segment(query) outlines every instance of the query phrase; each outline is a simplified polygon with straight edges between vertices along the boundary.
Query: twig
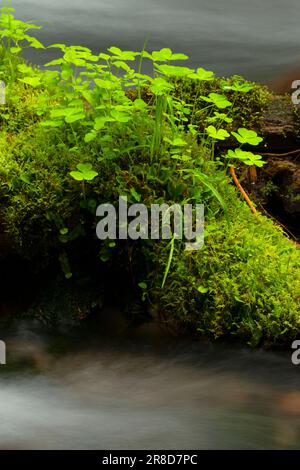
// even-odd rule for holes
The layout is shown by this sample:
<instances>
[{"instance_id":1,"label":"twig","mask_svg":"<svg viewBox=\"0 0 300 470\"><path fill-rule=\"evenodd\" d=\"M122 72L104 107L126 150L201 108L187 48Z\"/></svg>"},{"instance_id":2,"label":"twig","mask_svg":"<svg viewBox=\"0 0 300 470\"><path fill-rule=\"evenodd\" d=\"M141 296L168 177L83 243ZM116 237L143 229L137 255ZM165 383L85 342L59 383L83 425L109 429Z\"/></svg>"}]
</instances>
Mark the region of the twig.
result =
<instances>
[{"instance_id":1,"label":"twig","mask_svg":"<svg viewBox=\"0 0 300 470\"><path fill-rule=\"evenodd\" d=\"M290 156L298 153L299 155L300 153L300 149L299 149L284 153L268 153L260 152L261 155L269 156L278 157Z\"/></svg>"},{"instance_id":2,"label":"twig","mask_svg":"<svg viewBox=\"0 0 300 470\"><path fill-rule=\"evenodd\" d=\"M253 204L248 195L241 185L236 175L234 167L231 166L230 169L230 173L232 177L235 184L241 193L245 200L249 206L253 214L257 215L257 213L256 209Z\"/></svg>"}]
</instances>

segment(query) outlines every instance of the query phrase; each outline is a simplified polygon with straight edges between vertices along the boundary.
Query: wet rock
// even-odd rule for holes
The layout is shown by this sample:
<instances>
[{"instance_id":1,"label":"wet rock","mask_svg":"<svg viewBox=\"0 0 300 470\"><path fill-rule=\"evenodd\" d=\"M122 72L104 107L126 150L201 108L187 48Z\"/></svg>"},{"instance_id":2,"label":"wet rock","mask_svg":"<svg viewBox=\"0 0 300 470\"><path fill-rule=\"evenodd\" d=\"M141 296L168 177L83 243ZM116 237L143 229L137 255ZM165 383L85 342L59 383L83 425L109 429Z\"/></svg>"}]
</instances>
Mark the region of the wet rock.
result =
<instances>
[{"instance_id":1,"label":"wet rock","mask_svg":"<svg viewBox=\"0 0 300 470\"><path fill-rule=\"evenodd\" d=\"M285 149L295 148L295 146L299 145L299 132L298 125L299 123L297 118L296 109L293 105L290 96L271 96L268 101L268 103L264 111L262 121L262 129L261 131L264 137L264 145L268 148L278 152L281 149L287 150Z\"/></svg>"},{"instance_id":2,"label":"wet rock","mask_svg":"<svg viewBox=\"0 0 300 470\"><path fill-rule=\"evenodd\" d=\"M44 286L41 286L35 301L22 317L29 319L34 319L49 328L57 328L67 331L70 329L78 327L96 311L101 310L102 306L102 287L84 280L66 280L61 275L54 280L46 282Z\"/></svg>"},{"instance_id":3,"label":"wet rock","mask_svg":"<svg viewBox=\"0 0 300 470\"><path fill-rule=\"evenodd\" d=\"M290 229L295 236L300 236L299 220L300 214L300 160L294 160L277 157L268 159L268 163L263 169L261 173L264 182L261 188L261 192L265 198L267 207L274 215L279 217Z\"/></svg>"},{"instance_id":4,"label":"wet rock","mask_svg":"<svg viewBox=\"0 0 300 470\"><path fill-rule=\"evenodd\" d=\"M279 196L281 198L284 208L289 214L294 215L300 214L300 162L294 162L287 160L282 160L277 158L275 159L271 159L265 169L265 173L273 182L280 189Z\"/></svg>"}]
</instances>

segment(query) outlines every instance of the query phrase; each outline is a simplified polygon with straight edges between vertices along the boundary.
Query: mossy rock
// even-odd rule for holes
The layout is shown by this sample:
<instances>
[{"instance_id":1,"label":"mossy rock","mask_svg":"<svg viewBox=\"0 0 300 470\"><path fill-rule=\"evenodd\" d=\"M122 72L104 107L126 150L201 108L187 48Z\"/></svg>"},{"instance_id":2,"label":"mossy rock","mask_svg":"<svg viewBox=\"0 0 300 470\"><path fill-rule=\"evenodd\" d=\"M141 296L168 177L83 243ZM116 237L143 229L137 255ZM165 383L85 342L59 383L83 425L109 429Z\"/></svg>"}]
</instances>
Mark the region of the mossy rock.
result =
<instances>
[{"instance_id":1,"label":"mossy rock","mask_svg":"<svg viewBox=\"0 0 300 470\"><path fill-rule=\"evenodd\" d=\"M153 265L149 278L151 303L155 306L156 314L168 325L178 331L185 330L215 339L234 338L247 342L251 346L290 345L291 341L299 336L300 326L300 313L299 309L300 295L300 253L295 244L284 235L281 228L262 215L254 217L244 203L233 203L230 208L230 224L223 218L207 220L205 246L197 252L184 251L184 246L178 241L171 267L165 287L161 289L162 275L168 259L169 250L167 245L157 244L150 255ZM235 191L229 186L227 192Z\"/></svg>"},{"instance_id":2,"label":"mossy rock","mask_svg":"<svg viewBox=\"0 0 300 470\"><path fill-rule=\"evenodd\" d=\"M202 95L206 96L210 93L224 93L224 87L229 87L238 82L238 83L251 86L252 88L249 92L236 94L228 92L225 93L230 102L232 97L232 107L230 108L229 115L234 121L230 124L223 123L222 127L229 131L238 129L240 127L245 127L253 129L260 133L262 130L264 112L271 94L265 86L258 84L254 82L250 82L239 76L233 76L229 78L219 78L209 81L198 81L186 78L180 79L176 79L174 83L175 87L175 96L183 100L188 104L192 104L194 108L198 113L192 124L199 125L200 129L205 125L205 120L211 111L201 109L206 108L205 103L201 98Z\"/></svg>"},{"instance_id":3,"label":"mossy rock","mask_svg":"<svg viewBox=\"0 0 300 470\"><path fill-rule=\"evenodd\" d=\"M207 149L200 147L195 139L190 146L190 161L173 160L169 151L165 151L156 162L149 165L149 146L145 145L131 153L128 149L137 147L138 136L126 134L126 157L121 153L124 134L114 133L114 148L108 150L96 142L90 144L84 143L85 127L78 129L78 142L65 128L46 130L39 123L40 119L35 106L36 94L23 85L18 85L18 97L10 102L4 112L11 117L2 116L2 127L0 137L0 217L1 225L15 251L30 260L59 258L63 250L72 255L84 246L94 254L95 263L100 263L101 251L107 246L95 239L95 204L118 200L119 195L128 195L130 204L135 202L131 189L138 193L145 204L182 202L182 198L206 205L206 242L204 248L195 253L185 253L183 244L177 244L165 287L161 288L169 254L167 242L130 242L110 251L109 267L114 270L127 266L127 277L134 279L136 290L143 295L138 286L143 280L147 286L146 298L159 316L179 331L184 329L213 338L238 338L252 345L288 345L300 333L299 292L299 252L296 247L273 222L261 215L255 218L230 182L221 164L208 161ZM269 95L266 88L254 84L251 92L237 96L232 109L233 124L228 125L228 130L244 126L261 130L264 109ZM51 295L40 300L29 313L34 316L42 309L42 318L48 321L58 322L60 313L68 325L73 322L78 303L66 287L58 297ZM176 82L176 95L202 110L201 94L221 91L223 85L233 83L237 77L204 83L185 80ZM211 185L221 196L228 210L226 215L213 191L200 182L195 184L192 177L183 180L183 173L192 163L210 178ZM82 161L91 163L100 177L84 186L70 177L70 172ZM154 122L150 119L142 127L142 137L152 135ZM197 115L194 125L203 126L205 115ZM22 101L19 111L15 104Z\"/></svg>"}]
</instances>

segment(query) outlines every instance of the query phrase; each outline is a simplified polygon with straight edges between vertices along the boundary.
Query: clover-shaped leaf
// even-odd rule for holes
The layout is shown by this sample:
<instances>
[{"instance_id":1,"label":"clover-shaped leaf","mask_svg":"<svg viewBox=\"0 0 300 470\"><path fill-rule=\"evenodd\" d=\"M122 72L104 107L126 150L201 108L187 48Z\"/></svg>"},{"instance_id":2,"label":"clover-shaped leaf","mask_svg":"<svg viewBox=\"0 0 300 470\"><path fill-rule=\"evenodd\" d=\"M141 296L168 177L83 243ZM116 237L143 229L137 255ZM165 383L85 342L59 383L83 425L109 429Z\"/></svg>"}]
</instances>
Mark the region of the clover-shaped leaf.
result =
<instances>
[{"instance_id":1,"label":"clover-shaped leaf","mask_svg":"<svg viewBox=\"0 0 300 470\"><path fill-rule=\"evenodd\" d=\"M201 98L205 101L211 103L218 107L220 109L224 109L233 105L232 104L230 101L228 101L225 95L223 95L215 93L211 93L207 96L209 97L201 96Z\"/></svg>"},{"instance_id":2,"label":"clover-shaped leaf","mask_svg":"<svg viewBox=\"0 0 300 470\"><path fill-rule=\"evenodd\" d=\"M72 171L71 173L70 171L70 175L73 176L71 177L77 181L83 181L84 179L84 177L82 173L78 171Z\"/></svg>"},{"instance_id":3,"label":"clover-shaped leaf","mask_svg":"<svg viewBox=\"0 0 300 470\"><path fill-rule=\"evenodd\" d=\"M209 136L210 137L217 140L224 140L231 135L226 131L227 130L221 129L217 130L214 126L211 125L206 128L206 131Z\"/></svg>"},{"instance_id":4,"label":"clover-shaped leaf","mask_svg":"<svg viewBox=\"0 0 300 470\"><path fill-rule=\"evenodd\" d=\"M246 93L250 91L254 88L252 85L245 83L239 83L237 82L232 85L224 85L223 88L226 91L234 91L242 93Z\"/></svg>"},{"instance_id":5,"label":"clover-shaped leaf","mask_svg":"<svg viewBox=\"0 0 300 470\"><path fill-rule=\"evenodd\" d=\"M125 123L129 121L130 119L130 115L126 114L126 112L119 111L115 109L111 111L111 117L117 122Z\"/></svg>"},{"instance_id":6,"label":"clover-shaped leaf","mask_svg":"<svg viewBox=\"0 0 300 470\"><path fill-rule=\"evenodd\" d=\"M164 64L164 65L157 66L157 70L167 76L176 76L178 77L185 76L189 75L193 73L193 69L187 68L189 67L176 66Z\"/></svg>"},{"instance_id":7,"label":"clover-shaped leaf","mask_svg":"<svg viewBox=\"0 0 300 470\"><path fill-rule=\"evenodd\" d=\"M236 132L232 132L232 135L236 138L239 143L243 144L247 144L257 146L261 141L262 143L263 139L257 135L258 134L254 131L243 128L238 128L238 133Z\"/></svg>"},{"instance_id":8,"label":"clover-shaped leaf","mask_svg":"<svg viewBox=\"0 0 300 470\"><path fill-rule=\"evenodd\" d=\"M133 107L138 110L141 111L147 108L147 105L144 100L140 99L135 99L135 101L133 103Z\"/></svg>"},{"instance_id":9,"label":"clover-shaped leaf","mask_svg":"<svg viewBox=\"0 0 300 470\"><path fill-rule=\"evenodd\" d=\"M158 77L153 80L153 81L150 88L153 93L158 96L161 95L163 95L170 92L170 91L174 89L174 86L165 80L161 77Z\"/></svg>"},{"instance_id":10,"label":"clover-shaped leaf","mask_svg":"<svg viewBox=\"0 0 300 470\"><path fill-rule=\"evenodd\" d=\"M188 58L189 57L184 54L174 54L171 49L167 48L164 48L159 51L153 51L151 56L149 57L149 53L147 56L149 58L156 62L162 62L180 60L187 60Z\"/></svg>"},{"instance_id":11,"label":"clover-shaped leaf","mask_svg":"<svg viewBox=\"0 0 300 470\"><path fill-rule=\"evenodd\" d=\"M186 141L179 137L175 138L172 140L166 137L165 136L164 141L170 144L171 146L176 147L182 147L187 145L187 143Z\"/></svg>"},{"instance_id":12,"label":"clover-shaped leaf","mask_svg":"<svg viewBox=\"0 0 300 470\"><path fill-rule=\"evenodd\" d=\"M207 119L208 122L213 123L218 121L222 121L228 123L232 123L233 121L233 119L228 117L229 116L224 113L214 112L214 116Z\"/></svg>"},{"instance_id":13,"label":"clover-shaped leaf","mask_svg":"<svg viewBox=\"0 0 300 470\"><path fill-rule=\"evenodd\" d=\"M172 55L172 50L168 48L164 48L159 51L153 51L151 56L154 61L168 61L171 59Z\"/></svg>"},{"instance_id":14,"label":"clover-shaped leaf","mask_svg":"<svg viewBox=\"0 0 300 470\"><path fill-rule=\"evenodd\" d=\"M188 76L191 78L204 81L210 81L214 79L215 77L214 72L206 70L207 69L202 68L198 68L196 72Z\"/></svg>"},{"instance_id":15,"label":"clover-shaped leaf","mask_svg":"<svg viewBox=\"0 0 300 470\"><path fill-rule=\"evenodd\" d=\"M20 82L27 84L35 88L41 85L41 78L38 76L27 76L22 79L19 79Z\"/></svg>"},{"instance_id":16,"label":"clover-shaped leaf","mask_svg":"<svg viewBox=\"0 0 300 470\"><path fill-rule=\"evenodd\" d=\"M189 56L185 55L187 54L179 53L173 53L170 59L169 59L170 61L187 60L189 59Z\"/></svg>"},{"instance_id":17,"label":"clover-shaped leaf","mask_svg":"<svg viewBox=\"0 0 300 470\"><path fill-rule=\"evenodd\" d=\"M120 60L127 61L134 61L136 56L138 54L132 51L123 51L119 48L114 46L112 48L111 46L108 50L114 57L112 58L116 58Z\"/></svg>"},{"instance_id":18,"label":"clover-shaped leaf","mask_svg":"<svg viewBox=\"0 0 300 470\"><path fill-rule=\"evenodd\" d=\"M232 159L236 159L247 165L252 166L262 167L266 162L262 160L262 156L257 154L254 154L251 152L244 151L240 149L236 149L233 151L234 150L229 150L226 156L227 158Z\"/></svg>"},{"instance_id":19,"label":"clover-shaped leaf","mask_svg":"<svg viewBox=\"0 0 300 470\"><path fill-rule=\"evenodd\" d=\"M93 170L92 164L88 163L82 163L77 165L77 170L79 171L74 171L70 172L70 174L75 180L80 181L92 181L98 174L97 172Z\"/></svg>"}]
</instances>

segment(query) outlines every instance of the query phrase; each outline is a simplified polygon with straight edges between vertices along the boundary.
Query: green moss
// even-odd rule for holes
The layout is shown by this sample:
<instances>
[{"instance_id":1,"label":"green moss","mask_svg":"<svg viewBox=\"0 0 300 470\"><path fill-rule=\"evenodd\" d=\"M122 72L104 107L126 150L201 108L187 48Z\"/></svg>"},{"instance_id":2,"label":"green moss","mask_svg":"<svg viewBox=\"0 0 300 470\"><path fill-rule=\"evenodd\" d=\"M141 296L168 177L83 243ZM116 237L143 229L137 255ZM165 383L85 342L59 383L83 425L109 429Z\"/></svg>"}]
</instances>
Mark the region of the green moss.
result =
<instances>
[{"instance_id":1,"label":"green moss","mask_svg":"<svg viewBox=\"0 0 300 470\"><path fill-rule=\"evenodd\" d=\"M300 110L298 105L296 105L292 107L293 114L294 128L295 136L299 141L300 137ZM291 96L289 95L287 95L287 99L289 100L289 105L291 102Z\"/></svg>"},{"instance_id":2,"label":"green moss","mask_svg":"<svg viewBox=\"0 0 300 470\"><path fill-rule=\"evenodd\" d=\"M0 120L1 130L5 129L9 132L21 132L30 127L35 123L41 121L36 111L36 107L40 94L33 89L26 89L23 84L17 82L12 85L7 96L7 105L0 105Z\"/></svg>"},{"instance_id":3,"label":"green moss","mask_svg":"<svg viewBox=\"0 0 300 470\"><path fill-rule=\"evenodd\" d=\"M168 279L165 288L161 290L161 273L168 257L168 249L159 245L155 246L151 257L156 267L150 275L151 289L151 298L157 312L165 321L179 329L186 328L212 338L239 337L254 346L261 344L287 344L299 334L300 322L299 302L300 282L300 274L299 270L300 254L293 243L285 237L279 227L263 216L255 218L244 203L238 203L232 199L234 203L230 205L230 224L224 219L206 219L206 237L205 246L197 252L185 252L183 247L178 244ZM197 290L200 285L206 289L204 295ZM234 188L228 187L226 192L232 192Z\"/></svg>"},{"instance_id":4,"label":"green moss","mask_svg":"<svg viewBox=\"0 0 300 470\"><path fill-rule=\"evenodd\" d=\"M231 86L237 82L241 84L249 85L253 88L249 92L236 94L236 93L226 91L226 95L233 105L230 109L229 115L233 120L232 125L224 124L222 127L228 130L234 130L240 127L246 127L261 132L261 124L262 118L270 93L265 86L252 82L250 82L239 76L233 76L229 78L217 78L211 81L198 81L186 78L175 80L175 96L192 105L194 111L193 115L192 124L198 125L202 129L205 124L205 118L211 114L211 111L201 111L204 107L205 103L201 98L202 95L206 96L210 93L224 93L224 87Z\"/></svg>"},{"instance_id":5,"label":"green moss","mask_svg":"<svg viewBox=\"0 0 300 470\"><path fill-rule=\"evenodd\" d=\"M71 169L73 161L78 161L78 157L57 145L43 132L37 126L32 125L24 128L20 132L2 131L0 138L0 197L1 201L0 216L14 248L26 257L30 257L56 244L59 225L55 228L54 219L62 220L68 217L73 213L72 202L73 195L70 189L70 182L65 170ZM69 198L65 194L70 190Z\"/></svg>"}]
</instances>

